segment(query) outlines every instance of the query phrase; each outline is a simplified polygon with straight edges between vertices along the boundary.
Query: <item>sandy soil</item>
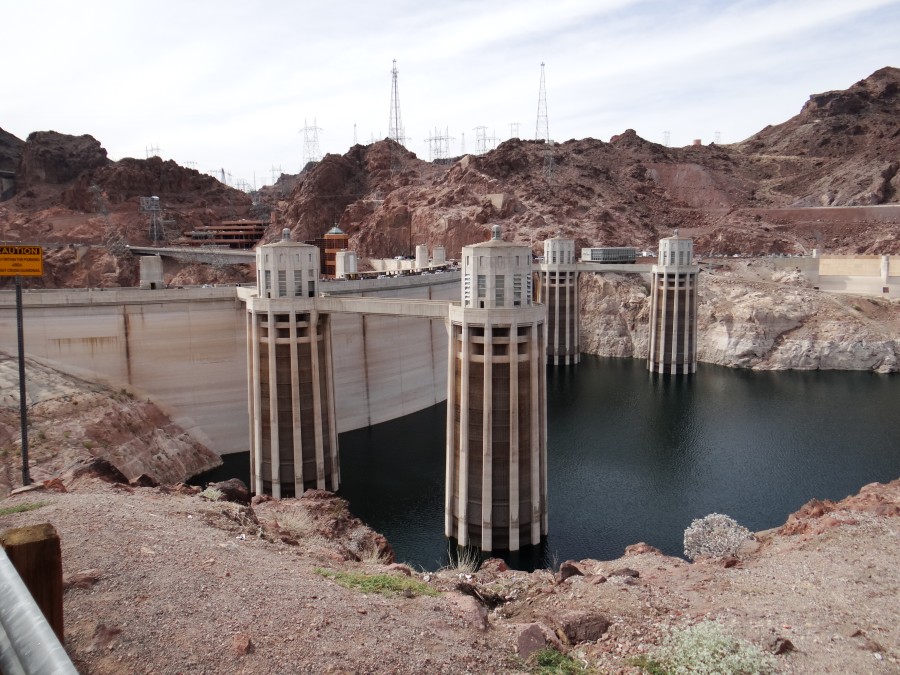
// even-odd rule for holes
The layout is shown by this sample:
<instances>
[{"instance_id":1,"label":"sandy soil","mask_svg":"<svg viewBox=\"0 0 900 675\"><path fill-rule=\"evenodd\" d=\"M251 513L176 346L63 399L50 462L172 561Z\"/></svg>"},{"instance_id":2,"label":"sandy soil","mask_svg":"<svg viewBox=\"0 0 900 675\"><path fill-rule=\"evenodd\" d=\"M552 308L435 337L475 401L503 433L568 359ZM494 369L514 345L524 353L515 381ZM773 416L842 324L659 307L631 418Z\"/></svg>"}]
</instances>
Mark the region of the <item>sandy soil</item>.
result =
<instances>
[{"instance_id":1,"label":"sandy soil","mask_svg":"<svg viewBox=\"0 0 900 675\"><path fill-rule=\"evenodd\" d=\"M343 501L321 494L249 507L205 499L187 489L131 488L84 477L70 482L65 493L48 489L13 495L0 503L0 508L40 502L37 510L0 516L0 530L50 521L61 535L65 576L70 582L64 599L68 650L81 673L499 673L532 672L516 651L518 636L534 621L563 633L572 616L605 619L610 626L597 638L563 646L595 672L641 672L629 660L657 645L666 628L714 619L732 634L769 649L777 638L788 639L795 649L776 657L780 673L900 673L900 570L897 545L900 532L900 481L864 488L861 494L837 505L812 503L778 531L759 533L734 560L691 563L637 546L619 561L578 561L574 566L580 573L562 581L550 571L505 571L493 561L471 576L455 570L410 572L439 593L435 596L387 597L351 590L322 575L337 572L383 573L405 579L408 568L374 561L377 537L343 511Z\"/></svg>"}]
</instances>

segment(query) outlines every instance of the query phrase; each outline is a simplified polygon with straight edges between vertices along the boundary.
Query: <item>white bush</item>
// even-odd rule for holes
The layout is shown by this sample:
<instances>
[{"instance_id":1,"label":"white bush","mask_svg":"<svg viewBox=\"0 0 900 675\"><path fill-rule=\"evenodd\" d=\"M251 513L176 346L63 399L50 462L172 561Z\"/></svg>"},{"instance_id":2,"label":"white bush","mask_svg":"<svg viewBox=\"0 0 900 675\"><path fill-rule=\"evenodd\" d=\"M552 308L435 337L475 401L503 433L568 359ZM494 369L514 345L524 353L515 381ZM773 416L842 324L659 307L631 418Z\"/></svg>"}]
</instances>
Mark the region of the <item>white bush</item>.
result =
<instances>
[{"instance_id":1,"label":"white bush","mask_svg":"<svg viewBox=\"0 0 900 675\"><path fill-rule=\"evenodd\" d=\"M694 520L684 533L684 554L689 560L694 560L700 557L721 557L734 555L742 543L751 537L751 532L726 515L713 513L702 518Z\"/></svg>"},{"instance_id":2,"label":"white bush","mask_svg":"<svg viewBox=\"0 0 900 675\"><path fill-rule=\"evenodd\" d=\"M701 674L710 675L760 675L774 671L774 658L756 646L728 635L714 622L703 622L692 627L670 633L655 655L660 665L664 667L666 672L675 675Z\"/></svg>"}]
</instances>

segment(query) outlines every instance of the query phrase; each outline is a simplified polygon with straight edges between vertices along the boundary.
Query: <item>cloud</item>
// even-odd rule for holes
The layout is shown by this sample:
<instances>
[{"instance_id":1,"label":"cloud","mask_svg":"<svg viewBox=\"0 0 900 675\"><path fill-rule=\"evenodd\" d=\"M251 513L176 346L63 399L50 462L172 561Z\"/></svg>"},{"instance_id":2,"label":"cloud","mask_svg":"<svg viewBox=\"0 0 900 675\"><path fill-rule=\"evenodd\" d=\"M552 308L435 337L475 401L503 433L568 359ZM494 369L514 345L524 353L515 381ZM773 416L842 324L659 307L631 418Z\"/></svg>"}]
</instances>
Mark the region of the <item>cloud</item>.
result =
<instances>
[{"instance_id":1,"label":"cloud","mask_svg":"<svg viewBox=\"0 0 900 675\"><path fill-rule=\"evenodd\" d=\"M223 167L248 180L278 165L293 173L301 167L303 119L318 121L322 151L344 153L352 142L354 122L360 143L387 134L392 60L397 58L402 114L411 149L427 159L427 137L436 128L450 130L455 154L465 133L467 150L473 151L476 125L505 140L511 122L519 122L521 137L533 137L541 61L545 62L551 135L558 140L591 136L605 140L628 127L657 142L668 129L675 145L722 131L722 141L735 141L796 114L810 93L844 87L896 59L896 36L900 27L900 0L739 0L723 1L589 0L416 3L407 0L376 3L339 1L324 4L220 2L160 0L153 4L81 2L14 3L4 8L4 23L16 27L5 36L4 52L17 55L17 67L6 71L5 95L0 101L0 126L22 137L39 128L95 135L114 156L138 155L153 142L178 161L196 161L199 168Z\"/></svg>"}]
</instances>

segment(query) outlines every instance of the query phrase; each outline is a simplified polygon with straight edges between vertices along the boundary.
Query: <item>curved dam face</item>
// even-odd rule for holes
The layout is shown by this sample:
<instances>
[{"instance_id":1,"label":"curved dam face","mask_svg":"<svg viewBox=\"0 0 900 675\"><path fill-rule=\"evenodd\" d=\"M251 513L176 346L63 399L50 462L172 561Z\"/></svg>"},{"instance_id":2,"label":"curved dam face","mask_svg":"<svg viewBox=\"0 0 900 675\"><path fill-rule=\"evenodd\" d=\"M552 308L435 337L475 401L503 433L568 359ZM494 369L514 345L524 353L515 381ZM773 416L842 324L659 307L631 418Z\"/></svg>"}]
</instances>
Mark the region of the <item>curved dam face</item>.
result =
<instances>
[{"instance_id":1,"label":"curved dam face","mask_svg":"<svg viewBox=\"0 0 900 675\"><path fill-rule=\"evenodd\" d=\"M114 289L27 291L23 293L24 339L27 357L69 374L150 398L193 436L219 454L247 451L249 444L246 309L235 287L152 290ZM372 315L334 314L332 318L335 394L338 432L343 432L390 420L432 406L446 398L447 358L447 332L444 320ZM440 275L394 278L356 282L322 282L325 294L452 301L460 298L460 278L458 272ZM16 355L16 324L14 292L0 292L0 350Z\"/></svg>"}]
</instances>

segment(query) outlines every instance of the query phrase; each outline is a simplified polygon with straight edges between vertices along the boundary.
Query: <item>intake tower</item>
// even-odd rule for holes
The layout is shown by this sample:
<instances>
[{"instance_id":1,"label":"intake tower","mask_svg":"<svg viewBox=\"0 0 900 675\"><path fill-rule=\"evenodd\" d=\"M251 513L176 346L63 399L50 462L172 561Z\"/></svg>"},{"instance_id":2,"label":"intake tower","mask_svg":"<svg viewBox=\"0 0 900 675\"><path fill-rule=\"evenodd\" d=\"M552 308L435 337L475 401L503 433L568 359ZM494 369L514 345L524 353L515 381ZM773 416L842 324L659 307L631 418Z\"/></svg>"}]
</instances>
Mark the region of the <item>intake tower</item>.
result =
<instances>
[{"instance_id":1,"label":"intake tower","mask_svg":"<svg viewBox=\"0 0 900 675\"><path fill-rule=\"evenodd\" d=\"M462 304L450 307L449 328L445 533L463 546L471 545L484 550L518 550L522 545L537 544L547 532L546 377L544 336L546 308L532 303L531 248L502 241L499 226L492 227L492 240L462 248Z\"/></svg>"}]
</instances>

